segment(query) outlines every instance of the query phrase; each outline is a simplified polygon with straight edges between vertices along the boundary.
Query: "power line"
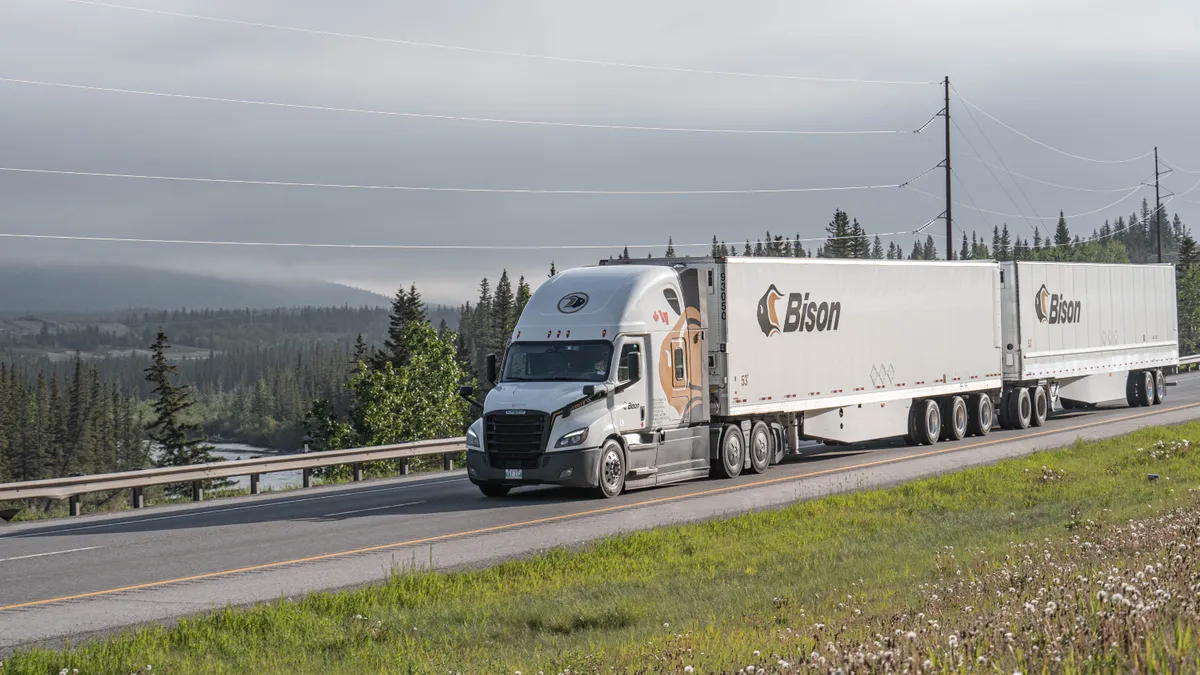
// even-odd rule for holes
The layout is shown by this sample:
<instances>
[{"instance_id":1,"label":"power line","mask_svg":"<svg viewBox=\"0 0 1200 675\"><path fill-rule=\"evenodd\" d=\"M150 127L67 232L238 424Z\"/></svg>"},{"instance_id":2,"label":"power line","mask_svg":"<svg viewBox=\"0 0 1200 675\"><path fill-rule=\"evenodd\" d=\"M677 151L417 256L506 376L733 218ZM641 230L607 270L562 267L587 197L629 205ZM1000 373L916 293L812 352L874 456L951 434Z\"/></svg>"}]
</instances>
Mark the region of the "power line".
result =
<instances>
[{"instance_id":1,"label":"power line","mask_svg":"<svg viewBox=\"0 0 1200 675\"><path fill-rule=\"evenodd\" d=\"M1006 168L988 162L977 156L962 151L954 150L954 154L976 161L993 168L1006 171L1012 176L1051 187L1067 190L1092 193L1112 193L1125 192L1140 186L1131 186L1120 188L1096 189L1063 185L1047 181L1013 171Z\"/></svg>"},{"instance_id":2,"label":"power line","mask_svg":"<svg viewBox=\"0 0 1200 675\"><path fill-rule=\"evenodd\" d=\"M971 102L955 90L955 94L963 103L979 112L998 124L1012 132L1044 148L1065 156L1075 159L1100 164L1123 164L1138 161L1151 156L1151 151L1135 157L1119 160L1105 160L1086 157L1068 152L1045 143L1014 128Z\"/></svg>"},{"instance_id":3,"label":"power line","mask_svg":"<svg viewBox=\"0 0 1200 675\"><path fill-rule=\"evenodd\" d=\"M426 119L519 125L612 130L721 134L767 135L886 135L919 133L920 129L914 130L816 130L699 128L577 123L552 121L507 119L349 108L194 95L51 82L4 77L0 77L0 82L61 88L68 89L187 100L328 112L335 112Z\"/></svg>"},{"instance_id":4,"label":"power line","mask_svg":"<svg viewBox=\"0 0 1200 675\"><path fill-rule=\"evenodd\" d=\"M1200 170L1192 170L1184 169L1179 166L1172 163L1168 161L1164 158L1161 158L1161 162L1165 164L1176 171L1187 174L1200 174Z\"/></svg>"},{"instance_id":5,"label":"power line","mask_svg":"<svg viewBox=\"0 0 1200 675\"><path fill-rule=\"evenodd\" d=\"M591 250L629 248L636 249L664 248L669 243L643 244L590 244L568 245L467 245L376 244L275 242L265 241L193 240L95 236L57 235L22 233L0 233L0 238L16 239L116 243L216 246L231 247L260 247L373 250L501 250ZM868 239L872 237L889 237L918 234L942 216L937 216L914 230L872 234L833 237L789 238L779 241L789 243L813 242L846 239ZM712 247L712 242L670 244L676 248Z\"/></svg>"},{"instance_id":6,"label":"power line","mask_svg":"<svg viewBox=\"0 0 1200 675\"><path fill-rule=\"evenodd\" d=\"M1113 207L1125 201L1145 186L1138 186L1116 201L1102 207L1086 212L1060 216L1066 219L1071 219L1089 216ZM1011 218L1022 218L1021 214L1013 214L978 208L971 205L955 201L954 205L978 211L984 213ZM940 201L944 198L916 188L908 187L912 191ZM1059 216L1051 217L1045 217L1035 216L1034 218L1042 221L1057 220Z\"/></svg>"},{"instance_id":7,"label":"power line","mask_svg":"<svg viewBox=\"0 0 1200 675\"><path fill-rule=\"evenodd\" d=\"M234 25L333 37L354 39L427 48L510 57L587 65L717 76L724 76L816 82L891 85L919 85L940 84L935 82L823 77L773 74L748 72L713 70L575 58L551 55L500 50L390 38L239 20L203 15L191 14L87 0L63 0L79 4Z\"/></svg>"},{"instance_id":8,"label":"power line","mask_svg":"<svg viewBox=\"0 0 1200 675\"><path fill-rule=\"evenodd\" d=\"M800 193L866 190L906 187L912 180L899 184L843 186L829 187L703 190L563 190L541 189L484 188L342 184L254 180L127 174L100 172L72 171L8 167L0 167L0 171L32 174L187 182L268 186L398 191L476 193L590 195L707 195Z\"/></svg>"},{"instance_id":9,"label":"power line","mask_svg":"<svg viewBox=\"0 0 1200 675\"><path fill-rule=\"evenodd\" d=\"M1039 226L1031 222L1029 218L1025 216L1021 208L989 166L987 166L989 173L1005 195L1018 211L1020 217L1034 230L1035 234L1041 231ZM955 120L954 125L960 135L967 143L973 153L982 161L982 158L963 130L960 128ZM1030 206L1031 211L1036 219L1041 219L1036 210L1025 196L1026 203ZM977 211L984 212L976 208ZM993 154L995 150L993 146Z\"/></svg>"}]
</instances>

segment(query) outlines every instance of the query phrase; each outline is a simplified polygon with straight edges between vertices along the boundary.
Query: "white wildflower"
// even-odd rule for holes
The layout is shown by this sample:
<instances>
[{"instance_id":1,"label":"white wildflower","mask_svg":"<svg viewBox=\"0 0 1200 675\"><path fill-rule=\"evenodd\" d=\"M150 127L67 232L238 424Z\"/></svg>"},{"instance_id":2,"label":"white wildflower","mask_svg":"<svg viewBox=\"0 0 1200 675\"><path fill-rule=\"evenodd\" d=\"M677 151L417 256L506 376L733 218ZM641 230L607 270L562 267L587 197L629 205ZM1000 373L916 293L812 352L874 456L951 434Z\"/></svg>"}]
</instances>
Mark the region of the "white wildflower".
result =
<instances>
[{"instance_id":1,"label":"white wildflower","mask_svg":"<svg viewBox=\"0 0 1200 675\"><path fill-rule=\"evenodd\" d=\"M923 667L927 669L932 668L933 664L932 660L928 659L926 659L923 663Z\"/></svg>"},{"instance_id":2,"label":"white wildflower","mask_svg":"<svg viewBox=\"0 0 1200 675\"><path fill-rule=\"evenodd\" d=\"M694 672L694 668L689 665L684 667L684 673L688 673L689 674Z\"/></svg>"},{"instance_id":3,"label":"white wildflower","mask_svg":"<svg viewBox=\"0 0 1200 675\"><path fill-rule=\"evenodd\" d=\"M753 652L753 656L756 658L760 657L761 654L760 651L756 650Z\"/></svg>"},{"instance_id":4,"label":"white wildflower","mask_svg":"<svg viewBox=\"0 0 1200 675\"><path fill-rule=\"evenodd\" d=\"M948 637L949 643L952 648L956 646L958 641L958 635L952 634Z\"/></svg>"},{"instance_id":5,"label":"white wildflower","mask_svg":"<svg viewBox=\"0 0 1200 675\"><path fill-rule=\"evenodd\" d=\"M912 631L908 631L906 635L907 639L911 641L916 640L917 636L916 632Z\"/></svg>"}]
</instances>

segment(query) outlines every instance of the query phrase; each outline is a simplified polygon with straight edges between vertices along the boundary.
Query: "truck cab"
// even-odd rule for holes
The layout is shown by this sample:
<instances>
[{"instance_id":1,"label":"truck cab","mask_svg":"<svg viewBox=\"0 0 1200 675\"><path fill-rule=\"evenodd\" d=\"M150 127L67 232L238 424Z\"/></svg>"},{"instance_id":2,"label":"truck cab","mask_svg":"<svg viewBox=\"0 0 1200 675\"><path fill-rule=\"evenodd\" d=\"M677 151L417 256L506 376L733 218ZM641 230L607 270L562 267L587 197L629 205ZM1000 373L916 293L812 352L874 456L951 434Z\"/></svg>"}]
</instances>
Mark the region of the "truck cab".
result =
<instances>
[{"instance_id":1,"label":"truck cab","mask_svg":"<svg viewBox=\"0 0 1200 675\"><path fill-rule=\"evenodd\" d=\"M467 462L469 478L486 496L503 496L516 486L550 484L588 488L607 498L628 489L709 475L709 454L704 305L700 301L695 269L678 270L659 265L619 265L579 268L558 274L537 289L520 315L502 364L496 369L494 386L482 403L482 415L467 432Z\"/></svg>"}]
</instances>

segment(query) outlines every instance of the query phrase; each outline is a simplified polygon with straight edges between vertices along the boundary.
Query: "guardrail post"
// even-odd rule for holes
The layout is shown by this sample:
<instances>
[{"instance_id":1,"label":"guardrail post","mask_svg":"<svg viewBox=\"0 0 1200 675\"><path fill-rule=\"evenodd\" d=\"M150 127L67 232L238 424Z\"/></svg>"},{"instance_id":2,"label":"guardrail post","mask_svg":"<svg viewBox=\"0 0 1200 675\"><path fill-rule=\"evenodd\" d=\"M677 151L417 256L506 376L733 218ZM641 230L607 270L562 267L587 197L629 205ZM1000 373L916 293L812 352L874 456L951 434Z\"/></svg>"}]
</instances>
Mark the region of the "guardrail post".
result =
<instances>
[{"instance_id":1,"label":"guardrail post","mask_svg":"<svg viewBox=\"0 0 1200 675\"><path fill-rule=\"evenodd\" d=\"M304 469L302 472L302 488L312 488L312 469Z\"/></svg>"},{"instance_id":2,"label":"guardrail post","mask_svg":"<svg viewBox=\"0 0 1200 675\"><path fill-rule=\"evenodd\" d=\"M358 482L362 481L363 477L363 468L361 463L356 463L352 465L352 473L354 482Z\"/></svg>"},{"instance_id":3,"label":"guardrail post","mask_svg":"<svg viewBox=\"0 0 1200 675\"><path fill-rule=\"evenodd\" d=\"M399 460L400 462L400 474L406 476L410 474L410 467L408 458L403 458Z\"/></svg>"},{"instance_id":4,"label":"guardrail post","mask_svg":"<svg viewBox=\"0 0 1200 675\"><path fill-rule=\"evenodd\" d=\"M73 495L69 497L69 512L71 516L77 516L81 515L81 506L80 497L77 495Z\"/></svg>"},{"instance_id":5,"label":"guardrail post","mask_svg":"<svg viewBox=\"0 0 1200 675\"><path fill-rule=\"evenodd\" d=\"M203 485L201 481L192 481L192 497L193 501L197 502L202 501L203 497Z\"/></svg>"},{"instance_id":6,"label":"guardrail post","mask_svg":"<svg viewBox=\"0 0 1200 675\"><path fill-rule=\"evenodd\" d=\"M453 453L446 453L443 457L443 466L444 470L449 471L453 470Z\"/></svg>"},{"instance_id":7,"label":"guardrail post","mask_svg":"<svg viewBox=\"0 0 1200 675\"><path fill-rule=\"evenodd\" d=\"M259 474L251 474L249 478L250 482L250 495L256 495L260 494L259 478L260 478Z\"/></svg>"},{"instance_id":8,"label":"guardrail post","mask_svg":"<svg viewBox=\"0 0 1200 675\"><path fill-rule=\"evenodd\" d=\"M131 505L132 509L139 509L145 506L143 488L139 487L132 488Z\"/></svg>"}]
</instances>

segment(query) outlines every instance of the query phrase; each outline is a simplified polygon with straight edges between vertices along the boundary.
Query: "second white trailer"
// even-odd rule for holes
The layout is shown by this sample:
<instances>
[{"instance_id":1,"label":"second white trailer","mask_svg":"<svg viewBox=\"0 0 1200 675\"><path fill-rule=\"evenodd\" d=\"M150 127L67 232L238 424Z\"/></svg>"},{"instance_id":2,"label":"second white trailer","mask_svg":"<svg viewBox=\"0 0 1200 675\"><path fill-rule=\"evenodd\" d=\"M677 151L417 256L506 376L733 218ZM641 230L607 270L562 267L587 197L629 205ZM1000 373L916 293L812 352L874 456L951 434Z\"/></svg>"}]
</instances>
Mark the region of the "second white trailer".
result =
<instances>
[{"instance_id":1,"label":"second white trailer","mask_svg":"<svg viewBox=\"0 0 1200 675\"><path fill-rule=\"evenodd\" d=\"M1178 365L1175 271L1171 265L1138 265L1036 262L1007 262L999 264L1002 276L1005 392L999 406L1001 426L1020 428L1041 424L1049 412L1059 407L1072 409L1125 398L1131 406L1160 404L1165 396L1164 368Z\"/></svg>"}]
</instances>

